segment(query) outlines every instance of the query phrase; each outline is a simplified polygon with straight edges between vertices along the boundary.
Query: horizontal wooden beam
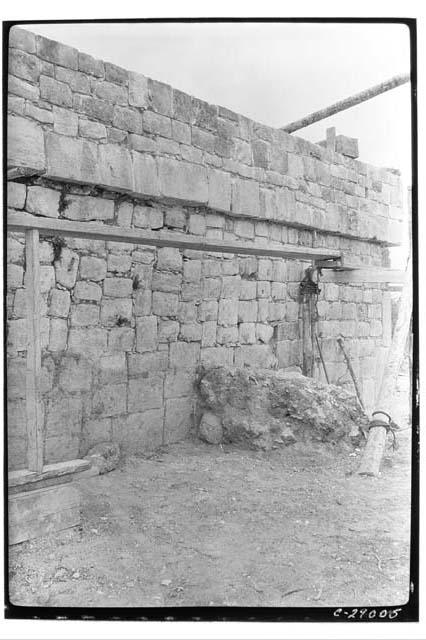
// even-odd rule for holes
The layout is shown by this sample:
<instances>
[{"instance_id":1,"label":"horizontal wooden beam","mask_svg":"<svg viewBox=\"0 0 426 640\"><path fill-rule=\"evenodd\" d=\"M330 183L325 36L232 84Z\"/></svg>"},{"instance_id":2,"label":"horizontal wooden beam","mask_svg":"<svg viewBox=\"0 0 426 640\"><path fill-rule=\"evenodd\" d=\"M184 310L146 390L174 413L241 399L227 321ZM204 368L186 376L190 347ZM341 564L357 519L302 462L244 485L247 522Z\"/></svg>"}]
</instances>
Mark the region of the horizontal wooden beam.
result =
<instances>
[{"instance_id":1,"label":"horizontal wooden beam","mask_svg":"<svg viewBox=\"0 0 426 640\"><path fill-rule=\"evenodd\" d=\"M320 280L323 282L330 282L338 284L344 284L379 283L396 284L403 283L405 278L405 272L397 270L387 269L376 267L362 268L354 266L346 266L341 269L323 269Z\"/></svg>"},{"instance_id":2,"label":"horizontal wooden beam","mask_svg":"<svg viewBox=\"0 0 426 640\"><path fill-rule=\"evenodd\" d=\"M60 478L67 475L81 472L90 468L91 464L89 460L81 459L76 459L68 461L46 465L43 468L41 472L31 471L27 469L9 472L8 477L8 485L10 488L24 485L30 483L36 483L42 480L45 480L53 478Z\"/></svg>"},{"instance_id":3,"label":"horizontal wooden beam","mask_svg":"<svg viewBox=\"0 0 426 640\"><path fill-rule=\"evenodd\" d=\"M38 229L41 235L58 235L84 238L89 239L138 244L161 247L171 247L201 251L273 257L308 261L312 260L339 259L342 255L334 250L328 249L304 247L284 244L278 248L238 242L221 241L220 243L204 239L195 238L179 232L167 233L130 229L89 222L72 221L39 217L24 213L13 213L9 212L7 220L8 231L18 231L22 232L29 229Z\"/></svg>"}]
</instances>

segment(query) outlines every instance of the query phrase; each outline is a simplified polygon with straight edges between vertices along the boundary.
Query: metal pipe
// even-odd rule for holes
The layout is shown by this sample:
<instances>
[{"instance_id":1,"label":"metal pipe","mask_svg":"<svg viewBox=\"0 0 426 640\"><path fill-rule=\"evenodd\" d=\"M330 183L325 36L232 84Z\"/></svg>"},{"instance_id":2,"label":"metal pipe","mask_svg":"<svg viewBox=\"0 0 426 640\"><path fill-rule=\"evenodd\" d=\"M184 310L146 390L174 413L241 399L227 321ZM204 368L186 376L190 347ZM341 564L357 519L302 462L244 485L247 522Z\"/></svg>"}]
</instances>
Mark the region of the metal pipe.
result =
<instances>
[{"instance_id":1,"label":"metal pipe","mask_svg":"<svg viewBox=\"0 0 426 640\"><path fill-rule=\"evenodd\" d=\"M376 96L386 92L410 81L410 74L402 74L393 77L377 85L335 103L330 106L310 114L299 120L293 122L281 128L285 132L290 133L306 127L314 123L366 101Z\"/></svg>"}]
</instances>

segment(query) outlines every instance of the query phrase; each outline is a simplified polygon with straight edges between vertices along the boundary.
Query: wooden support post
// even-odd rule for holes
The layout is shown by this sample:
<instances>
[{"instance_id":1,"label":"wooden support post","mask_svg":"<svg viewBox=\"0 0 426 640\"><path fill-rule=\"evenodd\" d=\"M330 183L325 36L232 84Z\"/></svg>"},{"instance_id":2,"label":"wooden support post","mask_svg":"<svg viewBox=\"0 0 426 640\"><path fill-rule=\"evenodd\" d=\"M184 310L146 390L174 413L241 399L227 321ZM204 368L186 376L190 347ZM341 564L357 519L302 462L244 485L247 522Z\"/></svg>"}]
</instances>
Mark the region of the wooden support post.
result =
<instances>
[{"instance_id":1,"label":"wooden support post","mask_svg":"<svg viewBox=\"0 0 426 640\"><path fill-rule=\"evenodd\" d=\"M28 470L40 473L43 467L43 434L42 409L40 391L41 363L40 328L40 275L39 252L39 232L35 229L26 230L26 271L25 282L27 306L27 342L26 383L26 409L27 431L27 454Z\"/></svg>"},{"instance_id":2,"label":"wooden support post","mask_svg":"<svg viewBox=\"0 0 426 640\"><path fill-rule=\"evenodd\" d=\"M342 337L338 337L337 341L342 352L349 372L351 376L355 389L357 397L362 408L365 410L365 407L363 402L361 393L356 375L353 368L349 357L345 350Z\"/></svg>"},{"instance_id":3,"label":"wooden support post","mask_svg":"<svg viewBox=\"0 0 426 640\"><path fill-rule=\"evenodd\" d=\"M390 423L390 413L393 402L397 380L404 354L406 343L408 337L412 312L412 269L410 256L407 266L406 281L399 304L398 317L394 332L391 346L389 350L383 378L375 405L374 419L382 421L384 426L375 426L370 429L367 442L358 472L362 475L378 476L386 442L387 427Z\"/></svg>"}]
</instances>

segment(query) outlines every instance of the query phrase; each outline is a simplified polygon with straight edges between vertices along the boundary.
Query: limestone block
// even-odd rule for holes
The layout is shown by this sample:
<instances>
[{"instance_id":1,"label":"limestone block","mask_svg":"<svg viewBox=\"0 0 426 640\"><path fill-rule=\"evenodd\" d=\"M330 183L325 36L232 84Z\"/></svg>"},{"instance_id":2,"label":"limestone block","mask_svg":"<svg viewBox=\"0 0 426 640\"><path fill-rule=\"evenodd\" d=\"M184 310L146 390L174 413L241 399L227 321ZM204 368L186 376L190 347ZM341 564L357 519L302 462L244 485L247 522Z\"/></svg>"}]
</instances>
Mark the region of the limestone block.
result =
<instances>
[{"instance_id":1,"label":"limestone block","mask_svg":"<svg viewBox=\"0 0 426 640\"><path fill-rule=\"evenodd\" d=\"M257 140L253 140L251 144L253 161L254 165L265 169L269 168L270 160L270 144L262 140L258 139Z\"/></svg>"},{"instance_id":2,"label":"limestone block","mask_svg":"<svg viewBox=\"0 0 426 640\"><path fill-rule=\"evenodd\" d=\"M45 159L44 145L42 128L34 122L18 116L9 116L7 129L8 137L8 147L7 149L8 157L7 161L8 167L16 167L34 170L35 173L42 173L45 169L46 164Z\"/></svg>"},{"instance_id":3,"label":"limestone block","mask_svg":"<svg viewBox=\"0 0 426 640\"><path fill-rule=\"evenodd\" d=\"M151 107L154 111L167 116L172 116L172 87L166 84L152 79L148 79L148 85Z\"/></svg>"},{"instance_id":4,"label":"limestone block","mask_svg":"<svg viewBox=\"0 0 426 640\"><path fill-rule=\"evenodd\" d=\"M165 399L172 398L178 398L192 395L194 392L194 384L195 374L190 370L181 370L179 371L168 371L166 375L164 386L164 395Z\"/></svg>"},{"instance_id":5,"label":"limestone block","mask_svg":"<svg viewBox=\"0 0 426 640\"><path fill-rule=\"evenodd\" d=\"M133 288L133 281L129 278L125 278L114 277L110 278L106 278L104 281L104 286L103 288L105 296L124 298L131 296Z\"/></svg>"},{"instance_id":6,"label":"limestone block","mask_svg":"<svg viewBox=\"0 0 426 640\"><path fill-rule=\"evenodd\" d=\"M267 324L256 323L256 338L261 342L265 344L269 343L273 336L273 328L271 325Z\"/></svg>"},{"instance_id":7,"label":"limestone block","mask_svg":"<svg viewBox=\"0 0 426 640\"><path fill-rule=\"evenodd\" d=\"M215 169L209 169L208 176L208 203L210 207L219 211L229 212L231 208L231 179L229 174Z\"/></svg>"},{"instance_id":8,"label":"limestone block","mask_svg":"<svg viewBox=\"0 0 426 640\"><path fill-rule=\"evenodd\" d=\"M9 352L23 351L27 349L27 319L18 319L16 320L9 320L7 327L7 348Z\"/></svg>"},{"instance_id":9,"label":"limestone block","mask_svg":"<svg viewBox=\"0 0 426 640\"><path fill-rule=\"evenodd\" d=\"M134 191L139 194L158 196L159 194L159 183L156 162L153 157L133 151L131 153L132 157L134 181Z\"/></svg>"},{"instance_id":10,"label":"limestone block","mask_svg":"<svg viewBox=\"0 0 426 640\"><path fill-rule=\"evenodd\" d=\"M134 312L135 316L146 316L151 314L152 299L152 295L150 290L145 290L141 289L137 290L134 296Z\"/></svg>"},{"instance_id":11,"label":"limestone block","mask_svg":"<svg viewBox=\"0 0 426 640\"><path fill-rule=\"evenodd\" d=\"M58 289L53 289L51 293L50 300L48 315L60 318L65 318L68 316L70 305L70 292Z\"/></svg>"},{"instance_id":12,"label":"limestone block","mask_svg":"<svg viewBox=\"0 0 426 640\"><path fill-rule=\"evenodd\" d=\"M238 298L240 294L241 283L241 279L239 275L234 276L224 276L222 280L221 297L226 298Z\"/></svg>"},{"instance_id":13,"label":"limestone block","mask_svg":"<svg viewBox=\"0 0 426 640\"><path fill-rule=\"evenodd\" d=\"M145 377L152 372L156 372L165 371L168 366L168 352L144 353L143 354L135 353L129 354L128 359L128 366L129 376L141 376Z\"/></svg>"},{"instance_id":14,"label":"limestone block","mask_svg":"<svg viewBox=\"0 0 426 640\"><path fill-rule=\"evenodd\" d=\"M75 284L74 293L74 297L77 299L95 301L100 301L102 294L101 287L91 282L79 281Z\"/></svg>"},{"instance_id":15,"label":"limestone block","mask_svg":"<svg viewBox=\"0 0 426 640\"><path fill-rule=\"evenodd\" d=\"M166 197L183 201L207 204L208 198L208 192L207 173L206 169L202 166L181 161L174 160L170 158L158 158L158 166L161 194Z\"/></svg>"},{"instance_id":16,"label":"limestone block","mask_svg":"<svg viewBox=\"0 0 426 640\"><path fill-rule=\"evenodd\" d=\"M73 307L71 313L71 326L85 326L96 325L99 320L99 306L88 303L81 303Z\"/></svg>"},{"instance_id":17,"label":"limestone block","mask_svg":"<svg viewBox=\"0 0 426 640\"><path fill-rule=\"evenodd\" d=\"M191 129L191 142L193 146L201 149L212 154L215 152L215 147L216 137L211 133L193 126Z\"/></svg>"},{"instance_id":18,"label":"limestone block","mask_svg":"<svg viewBox=\"0 0 426 640\"><path fill-rule=\"evenodd\" d=\"M162 270L169 271L180 271L182 268L182 255L179 249L170 247L163 247L158 249L157 256L157 269Z\"/></svg>"},{"instance_id":19,"label":"limestone block","mask_svg":"<svg viewBox=\"0 0 426 640\"><path fill-rule=\"evenodd\" d=\"M129 325L132 317L132 300L125 298L115 298L113 299L103 299L101 303L101 316L100 314L101 323L109 326L114 325L121 326L123 323Z\"/></svg>"},{"instance_id":20,"label":"limestone block","mask_svg":"<svg viewBox=\"0 0 426 640\"><path fill-rule=\"evenodd\" d=\"M254 344L256 341L256 326L255 322L243 322L239 324L239 340L241 344Z\"/></svg>"},{"instance_id":21,"label":"limestone block","mask_svg":"<svg viewBox=\"0 0 426 640\"><path fill-rule=\"evenodd\" d=\"M258 264L258 276L259 280L269 281L273 279L272 268L272 261L268 259L259 259Z\"/></svg>"},{"instance_id":22,"label":"limestone block","mask_svg":"<svg viewBox=\"0 0 426 640\"><path fill-rule=\"evenodd\" d=\"M191 214L189 218L189 233L196 235L204 235L206 232L206 220L205 216L198 214Z\"/></svg>"},{"instance_id":23,"label":"limestone block","mask_svg":"<svg viewBox=\"0 0 426 640\"><path fill-rule=\"evenodd\" d=\"M205 300L201 303L200 310L200 321L204 322L211 321L217 321L218 313L218 304L217 300Z\"/></svg>"},{"instance_id":24,"label":"limestone block","mask_svg":"<svg viewBox=\"0 0 426 640\"><path fill-rule=\"evenodd\" d=\"M256 281L245 280L241 280L240 285L240 300L254 300L257 295L257 285Z\"/></svg>"},{"instance_id":25,"label":"limestone block","mask_svg":"<svg viewBox=\"0 0 426 640\"><path fill-rule=\"evenodd\" d=\"M77 49L41 36L36 36L36 43L37 55L44 60L65 67L77 70L78 68L78 53Z\"/></svg>"},{"instance_id":26,"label":"limestone block","mask_svg":"<svg viewBox=\"0 0 426 640\"><path fill-rule=\"evenodd\" d=\"M154 314L160 316L175 316L177 312L178 308L178 295L170 293L165 293L157 291L153 293L152 300L152 309Z\"/></svg>"},{"instance_id":27,"label":"limestone block","mask_svg":"<svg viewBox=\"0 0 426 640\"><path fill-rule=\"evenodd\" d=\"M19 49L9 48L9 73L25 80L35 83L37 83L40 75L40 62L37 57Z\"/></svg>"},{"instance_id":28,"label":"limestone block","mask_svg":"<svg viewBox=\"0 0 426 640\"><path fill-rule=\"evenodd\" d=\"M172 135L173 139L180 143L187 145L191 145L191 129L189 125L181 122L177 120L172 120Z\"/></svg>"},{"instance_id":29,"label":"limestone block","mask_svg":"<svg viewBox=\"0 0 426 640\"><path fill-rule=\"evenodd\" d=\"M186 342L196 342L201 340L202 330L202 325L195 323L182 323L180 327L179 339Z\"/></svg>"},{"instance_id":30,"label":"limestone block","mask_svg":"<svg viewBox=\"0 0 426 640\"><path fill-rule=\"evenodd\" d=\"M101 357L99 361L99 382L101 385L110 384L116 384L127 381L127 366L125 353L117 353L115 354Z\"/></svg>"},{"instance_id":31,"label":"limestone block","mask_svg":"<svg viewBox=\"0 0 426 640\"><path fill-rule=\"evenodd\" d=\"M258 311L258 303L256 300L252 300L246 301L240 300L237 307L238 309L238 322L248 323L252 323L257 321Z\"/></svg>"},{"instance_id":32,"label":"limestone block","mask_svg":"<svg viewBox=\"0 0 426 640\"><path fill-rule=\"evenodd\" d=\"M42 75L40 78L40 94L41 98L54 105L71 108L73 103L72 92L69 86L50 77Z\"/></svg>"},{"instance_id":33,"label":"limestone block","mask_svg":"<svg viewBox=\"0 0 426 640\"><path fill-rule=\"evenodd\" d=\"M209 277L220 276L222 271L221 265L220 261L216 260L204 260L202 264L202 275L205 277Z\"/></svg>"},{"instance_id":34,"label":"limestone block","mask_svg":"<svg viewBox=\"0 0 426 640\"><path fill-rule=\"evenodd\" d=\"M260 215L260 206L259 183L255 181L244 180L237 178L234 182L232 188L232 211L238 214L257 217Z\"/></svg>"},{"instance_id":35,"label":"limestone block","mask_svg":"<svg viewBox=\"0 0 426 640\"><path fill-rule=\"evenodd\" d=\"M125 273L130 271L131 265L131 257L126 254L109 254L107 257L107 268L108 272L119 273ZM129 294L131 293L132 287L130 288ZM113 295L112 293L107 295Z\"/></svg>"},{"instance_id":36,"label":"limestone block","mask_svg":"<svg viewBox=\"0 0 426 640\"><path fill-rule=\"evenodd\" d=\"M183 264L183 277L184 281L189 282L199 283L201 278L201 260L186 260Z\"/></svg>"},{"instance_id":37,"label":"limestone block","mask_svg":"<svg viewBox=\"0 0 426 640\"><path fill-rule=\"evenodd\" d=\"M206 299L214 298L216 299L219 297L221 289L221 280L218 278L205 278L203 281L203 298Z\"/></svg>"},{"instance_id":38,"label":"limestone block","mask_svg":"<svg viewBox=\"0 0 426 640\"><path fill-rule=\"evenodd\" d=\"M138 134L142 134L142 117L140 113L136 110L129 108L119 106L115 106L113 116L113 126L119 129L123 129L123 130Z\"/></svg>"},{"instance_id":39,"label":"limestone block","mask_svg":"<svg viewBox=\"0 0 426 640\"><path fill-rule=\"evenodd\" d=\"M80 52L78 52L78 69L83 72L96 77L104 77L104 65L102 61L94 58L88 54Z\"/></svg>"},{"instance_id":40,"label":"limestone block","mask_svg":"<svg viewBox=\"0 0 426 640\"><path fill-rule=\"evenodd\" d=\"M127 149L111 144L99 145L99 162L101 178L99 183L107 188L119 188L120 190L133 191L133 174L132 163L130 153Z\"/></svg>"},{"instance_id":41,"label":"limestone block","mask_svg":"<svg viewBox=\"0 0 426 640\"><path fill-rule=\"evenodd\" d=\"M272 321L280 321L284 319L286 311L286 304L279 302L270 302L269 305L269 319Z\"/></svg>"},{"instance_id":42,"label":"limestone block","mask_svg":"<svg viewBox=\"0 0 426 640\"><path fill-rule=\"evenodd\" d=\"M150 134L158 135L162 136L166 138L171 138L172 133L171 128L171 122L170 118L154 112L150 111L143 111L143 130Z\"/></svg>"},{"instance_id":43,"label":"limestone block","mask_svg":"<svg viewBox=\"0 0 426 640\"><path fill-rule=\"evenodd\" d=\"M118 415L122 413L126 413L127 407L127 384L117 384L113 385L109 384L96 390L93 395L92 408L92 414L99 416L111 416Z\"/></svg>"},{"instance_id":44,"label":"limestone block","mask_svg":"<svg viewBox=\"0 0 426 640\"><path fill-rule=\"evenodd\" d=\"M164 272L154 271L152 282L152 291L158 291L175 293L179 293L182 281L182 276L179 274L168 272Z\"/></svg>"},{"instance_id":45,"label":"limestone block","mask_svg":"<svg viewBox=\"0 0 426 640\"><path fill-rule=\"evenodd\" d=\"M163 374L154 374L147 377L141 377L129 379L128 386L128 413L140 411L145 411L149 409L160 408L163 406Z\"/></svg>"},{"instance_id":46,"label":"limestone block","mask_svg":"<svg viewBox=\"0 0 426 640\"><path fill-rule=\"evenodd\" d=\"M276 359L271 350L269 345L245 345L235 349L235 356L234 358L235 366L242 367L247 365L252 367L267 368L273 368L276 364Z\"/></svg>"},{"instance_id":47,"label":"limestone block","mask_svg":"<svg viewBox=\"0 0 426 640\"><path fill-rule=\"evenodd\" d=\"M52 318L50 322L50 327L49 340L48 347L49 351L61 351L65 350L67 346L67 342L68 328L66 320L56 318Z\"/></svg>"},{"instance_id":48,"label":"limestone block","mask_svg":"<svg viewBox=\"0 0 426 640\"><path fill-rule=\"evenodd\" d=\"M73 357L63 357L61 360L58 383L60 388L64 391L69 393L87 391L90 389L92 381L92 364L83 357Z\"/></svg>"},{"instance_id":49,"label":"limestone block","mask_svg":"<svg viewBox=\"0 0 426 640\"><path fill-rule=\"evenodd\" d=\"M257 284L257 297L262 298L267 298L270 296L271 292L271 282L269 281L258 281Z\"/></svg>"},{"instance_id":50,"label":"limestone block","mask_svg":"<svg viewBox=\"0 0 426 640\"><path fill-rule=\"evenodd\" d=\"M234 299L223 299L223 298L219 300L218 319L218 324L222 326L229 326L236 325L238 320L238 316L239 306L238 300Z\"/></svg>"},{"instance_id":51,"label":"limestone block","mask_svg":"<svg viewBox=\"0 0 426 640\"><path fill-rule=\"evenodd\" d=\"M25 204L26 194L27 189L25 184L18 183L12 182L7 182L7 206L10 208L19 209L23 209Z\"/></svg>"},{"instance_id":52,"label":"limestone block","mask_svg":"<svg viewBox=\"0 0 426 640\"><path fill-rule=\"evenodd\" d=\"M8 290L15 289L22 286L23 282L24 271L22 266L15 265L10 263L7 267L7 286Z\"/></svg>"},{"instance_id":53,"label":"limestone block","mask_svg":"<svg viewBox=\"0 0 426 640\"><path fill-rule=\"evenodd\" d=\"M18 115L24 115L26 106L25 104L25 100L37 102L39 100L40 94L39 86L31 84L28 82L9 74L8 79L8 108L14 113Z\"/></svg>"},{"instance_id":54,"label":"limestone block","mask_svg":"<svg viewBox=\"0 0 426 640\"><path fill-rule=\"evenodd\" d=\"M140 318L137 319L136 324L136 352L156 351L158 339L157 336L157 317L154 315Z\"/></svg>"},{"instance_id":55,"label":"limestone block","mask_svg":"<svg viewBox=\"0 0 426 640\"><path fill-rule=\"evenodd\" d=\"M159 320L158 329L158 341L162 343L167 342L172 342L176 341L179 333L179 323L176 321L163 320Z\"/></svg>"},{"instance_id":56,"label":"limestone block","mask_svg":"<svg viewBox=\"0 0 426 640\"><path fill-rule=\"evenodd\" d=\"M141 108L145 108L149 106L148 79L144 76L138 73L130 72L129 75L129 105Z\"/></svg>"},{"instance_id":57,"label":"limestone block","mask_svg":"<svg viewBox=\"0 0 426 640\"><path fill-rule=\"evenodd\" d=\"M74 94L73 107L76 112L85 114L90 118L99 120L104 123L110 125L112 124L113 112L114 107L113 103L93 96L89 96L81 94ZM97 92L99 95L99 89L97 88Z\"/></svg>"},{"instance_id":58,"label":"limestone block","mask_svg":"<svg viewBox=\"0 0 426 640\"><path fill-rule=\"evenodd\" d=\"M166 401L164 436L166 443L170 443L177 442L188 437L192 427L193 419L194 403L192 399L188 398L177 398Z\"/></svg>"},{"instance_id":59,"label":"limestone block","mask_svg":"<svg viewBox=\"0 0 426 640\"><path fill-rule=\"evenodd\" d=\"M254 238L255 234L253 221L245 220L235 220L234 227L234 233L238 236L244 238Z\"/></svg>"},{"instance_id":60,"label":"limestone block","mask_svg":"<svg viewBox=\"0 0 426 640\"><path fill-rule=\"evenodd\" d=\"M106 128L104 124L83 118L80 117L78 124L78 132L79 136L90 138L97 140L101 140L107 138L107 133Z\"/></svg>"},{"instance_id":61,"label":"limestone block","mask_svg":"<svg viewBox=\"0 0 426 640\"><path fill-rule=\"evenodd\" d=\"M80 277L83 279L98 281L102 280L106 277L107 269L107 265L105 260L103 259L90 256L82 256L80 266Z\"/></svg>"},{"instance_id":62,"label":"limestone block","mask_svg":"<svg viewBox=\"0 0 426 640\"><path fill-rule=\"evenodd\" d=\"M13 47L25 51L29 53L36 53L36 36L31 32L16 26L12 26L9 32L9 47Z\"/></svg>"},{"instance_id":63,"label":"limestone block","mask_svg":"<svg viewBox=\"0 0 426 640\"><path fill-rule=\"evenodd\" d=\"M29 186L27 194L26 208L29 212L48 217L57 218L59 214L58 211L59 206L60 192L55 190L39 186Z\"/></svg>"},{"instance_id":64,"label":"limestone block","mask_svg":"<svg viewBox=\"0 0 426 640\"><path fill-rule=\"evenodd\" d=\"M335 301L339 300L339 289L338 285L331 283L326 283L324 286L324 291L325 299L329 301Z\"/></svg>"},{"instance_id":65,"label":"limestone block","mask_svg":"<svg viewBox=\"0 0 426 640\"><path fill-rule=\"evenodd\" d=\"M79 264L79 258L78 254L72 251L67 247L63 247L61 251L61 255L59 260L55 261L54 266L56 282L69 289L73 288L76 281Z\"/></svg>"},{"instance_id":66,"label":"limestone block","mask_svg":"<svg viewBox=\"0 0 426 640\"><path fill-rule=\"evenodd\" d=\"M78 115L71 110L58 107L53 107L53 119L54 125L53 129L55 133L64 135L69 136L77 136L78 130Z\"/></svg>"},{"instance_id":67,"label":"limestone block","mask_svg":"<svg viewBox=\"0 0 426 640\"><path fill-rule=\"evenodd\" d=\"M172 99L173 117L183 122L188 123L192 123L192 101L191 96L187 94L176 89L173 89Z\"/></svg>"},{"instance_id":68,"label":"limestone block","mask_svg":"<svg viewBox=\"0 0 426 640\"><path fill-rule=\"evenodd\" d=\"M234 356L233 349L227 347L220 346L216 347L210 347L201 349L201 363L205 368L212 367L216 367L228 365L232 365Z\"/></svg>"},{"instance_id":69,"label":"limestone block","mask_svg":"<svg viewBox=\"0 0 426 640\"><path fill-rule=\"evenodd\" d=\"M216 321L207 321L202 324L202 330L201 347L213 347L216 343L217 324Z\"/></svg>"},{"instance_id":70,"label":"limestone block","mask_svg":"<svg viewBox=\"0 0 426 640\"><path fill-rule=\"evenodd\" d=\"M222 345L231 346L236 345L239 341L239 330L237 326L231 326L229 327L217 327L217 331L216 340L218 344Z\"/></svg>"},{"instance_id":71,"label":"limestone block","mask_svg":"<svg viewBox=\"0 0 426 640\"><path fill-rule=\"evenodd\" d=\"M286 298L286 285L285 283L277 282L272 282L271 292L271 296L274 301L276 300L281 301L285 300Z\"/></svg>"},{"instance_id":72,"label":"limestone block","mask_svg":"<svg viewBox=\"0 0 426 640\"><path fill-rule=\"evenodd\" d=\"M200 345L193 342L185 343L187 342L175 342L170 344L170 367L179 369L180 368L194 368L198 363L200 352Z\"/></svg>"},{"instance_id":73,"label":"limestone block","mask_svg":"<svg viewBox=\"0 0 426 640\"><path fill-rule=\"evenodd\" d=\"M133 350L134 346L135 335L135 331L133 328L125 327L114 327L109 331L108 336L108 350L111 351L128 352Z\"/></svg>"},{"instance_id":74,"label":"limestone block","mask_svg":"<svg viewBox=\"0 0 426 640\"><path fill-rule=\"evenodd\" d=\"M98 160L97 149L97 145L87 140L79 140L60 135L53 133L46 132L45 137L46 146L47 166L46 175L51 178L95 184L99 184L102 182Z\"/></svg>"},{"instance_id":75,"label":"limestone block","mask_svg":"<svg viewBox=\"0 0 426 640\"><path fill-rule=\"evenodd\" d=\"M139 453L143 453L157 448L162 444L163 424L163 415L164 413L162 409L154 409L141 412L138 412L112 419L113 439L119 443L122 453L132 455Z\"/></svg>"}]
</instances>

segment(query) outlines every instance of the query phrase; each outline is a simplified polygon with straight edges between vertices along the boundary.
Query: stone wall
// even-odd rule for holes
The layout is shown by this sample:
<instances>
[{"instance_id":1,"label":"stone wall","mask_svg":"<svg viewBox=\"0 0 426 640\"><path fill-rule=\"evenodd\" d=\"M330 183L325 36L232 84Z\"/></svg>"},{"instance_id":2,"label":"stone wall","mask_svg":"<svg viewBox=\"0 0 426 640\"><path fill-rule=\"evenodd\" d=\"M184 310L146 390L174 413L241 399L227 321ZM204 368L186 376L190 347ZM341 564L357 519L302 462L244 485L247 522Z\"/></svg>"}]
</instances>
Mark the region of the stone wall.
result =
<instances>
[{"instance_id":1,"label":"stone wall","mask_svg":"<svg viewBox=\"0 0 426 640\"><path fill-rule=\"evenodd\" d=\"M257 246L290 244L335 249L361 266L388 266L387 246L397 243L403 218L399 176L396 171L379 169L194 98L164 84L91 57L66 46L13 27L10 33L8 155L8 208L35 215L176 234L217 241L234 240ZM93 443L112 438L120 442L125 452L141 451L186 437L194 423L194 381L198 365L227 364L284 367L301 365L298 317L298 286L308 263L98 241L52 237L41 241L42 347L46 462L54 462L82 456ZM335 337L344 335L369 406L374 401L374 380L390 341L390 298L385 286L323 284L318 304L320 338L332 381L351 386ZM25 370L26 330L24 237L9 232L7 246L9 457L12 469L25 467Z\"/></svg>"}]
</instances>

